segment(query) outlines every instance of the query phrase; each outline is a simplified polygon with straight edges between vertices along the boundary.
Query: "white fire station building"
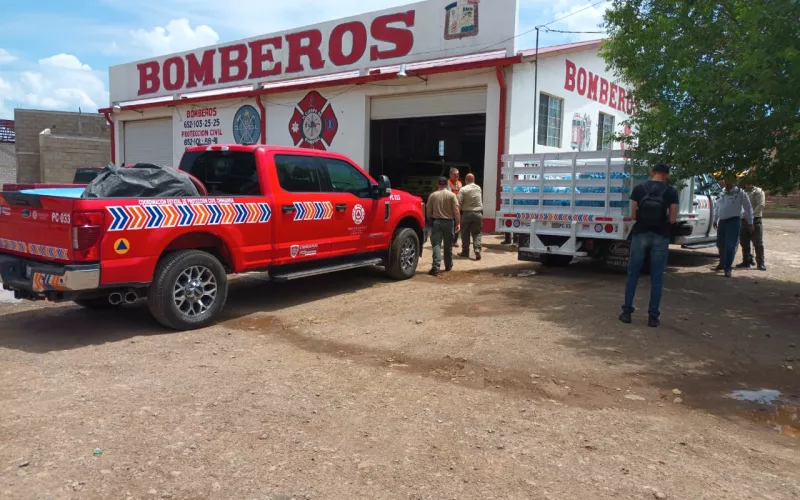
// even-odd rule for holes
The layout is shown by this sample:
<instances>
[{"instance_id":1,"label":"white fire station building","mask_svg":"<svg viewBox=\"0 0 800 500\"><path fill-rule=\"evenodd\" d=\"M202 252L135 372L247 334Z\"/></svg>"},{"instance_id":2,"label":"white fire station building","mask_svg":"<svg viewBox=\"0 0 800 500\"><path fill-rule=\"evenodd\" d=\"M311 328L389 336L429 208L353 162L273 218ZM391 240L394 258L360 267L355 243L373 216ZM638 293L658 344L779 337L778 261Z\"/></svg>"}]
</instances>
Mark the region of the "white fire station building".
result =
<instances>
[{"instance_id":1,"label":"white fire station building","mask_svg":"<svg viewBox=\"0 0 800 500\"><path fill-rule=\"evenodd\" d=\"M632 101L598 54L600 40L546 47L536 50L516 50L518 0L427 0L393 9L121 65L110 68L110 107L102 110L112 127L112 158L117 165L144 162L177 166L185 149L193 145L262 143L333 151L347 155L373 175L387 175L398 190L409 176L439 176L444 167L457 166L463 175L472 171L484 189L484 228L493 232L499 189L499 158L506 153L585 151L621 147L609 141L633 109Z\"/></svg>"}]
</instances>

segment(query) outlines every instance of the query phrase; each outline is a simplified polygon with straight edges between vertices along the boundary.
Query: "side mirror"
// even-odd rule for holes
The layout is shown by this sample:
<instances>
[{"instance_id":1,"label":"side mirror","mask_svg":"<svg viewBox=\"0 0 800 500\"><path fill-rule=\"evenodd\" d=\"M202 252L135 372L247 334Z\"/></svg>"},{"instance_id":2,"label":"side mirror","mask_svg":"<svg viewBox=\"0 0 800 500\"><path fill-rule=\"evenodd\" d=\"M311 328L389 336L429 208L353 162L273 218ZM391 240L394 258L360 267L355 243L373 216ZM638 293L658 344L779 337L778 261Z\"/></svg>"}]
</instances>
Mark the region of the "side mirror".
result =
<instances>
[{"instance_id":1,"label":"side mirror","mask_svg":"<svg viewBox=\"0 0 800 500\"><path fill-rule=\"evenodd\" d=\"M378 177L378 184L373 186L373 196L377 198L383 198L391 196L391 184L389 179L386 175L382 175Z\"/></svg>"}]
</instances>

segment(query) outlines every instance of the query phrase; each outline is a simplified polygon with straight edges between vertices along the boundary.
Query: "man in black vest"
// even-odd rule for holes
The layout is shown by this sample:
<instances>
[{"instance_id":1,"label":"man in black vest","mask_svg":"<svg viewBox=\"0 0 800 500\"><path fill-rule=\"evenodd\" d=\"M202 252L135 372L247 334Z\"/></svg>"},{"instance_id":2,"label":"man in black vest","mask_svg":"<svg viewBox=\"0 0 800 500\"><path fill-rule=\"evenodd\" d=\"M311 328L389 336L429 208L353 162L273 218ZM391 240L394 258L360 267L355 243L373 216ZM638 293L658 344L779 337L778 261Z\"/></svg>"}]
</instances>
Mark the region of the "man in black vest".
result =
<instances>
[{"instance_id":1,"label":"man in black vest","mask_svg":"<svg viewBox=\"0 0 800 500\"><path fill-rule=\"evenodd\" d=\"M651 179L634 187L630 196L632 218L636 222L632 231L632 236L623 311L619 318L624 323L632 323L632 314L635 310L633 303L639 277L646 260L650 260L651 284L651 293L648 311L648 326L657 328L660 324L660 313L659 308L662 294L663 276L666 267L672 226L676 224L678 211L679 193L674 187L668 185L669 165L657 164L651 168Z\"/></svg>"}]
</instances>

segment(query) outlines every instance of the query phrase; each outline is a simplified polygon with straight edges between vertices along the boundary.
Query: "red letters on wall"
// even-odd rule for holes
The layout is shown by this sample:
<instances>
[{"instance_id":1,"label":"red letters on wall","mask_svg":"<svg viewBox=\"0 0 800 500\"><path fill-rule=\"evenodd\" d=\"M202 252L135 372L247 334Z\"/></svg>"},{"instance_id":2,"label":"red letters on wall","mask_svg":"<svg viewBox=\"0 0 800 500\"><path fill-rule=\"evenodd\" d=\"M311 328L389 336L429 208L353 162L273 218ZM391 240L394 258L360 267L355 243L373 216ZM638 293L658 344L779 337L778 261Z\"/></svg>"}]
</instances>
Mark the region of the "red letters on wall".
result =
<instances>
[{"instance_id":1,"label":"red letters on wall","mask_svg":"<svg viewBox=\"0 0 800 500\"><path fill-rule=\"evenodd\" d=\"M157 61L148 61L137 65L139 76L139 97L158 93L166 90L172 92L211 85L238 82L248 79L256 79L325 68L327 64L337 67L345 67L358 63L368 54L370 62L404 57L412 52L414 45L414 34L411 28L415 27L416 11L410 11L384 15L373 20L368 30L364 23L356 21L341 24L332 30L327 41L327 61L323 56L322 50L324 39L322 31L312 30L288 34L284 36L256 40L246 43L238 43L204 51L200 57L192 53L168 58L161 63ZM283 49L287 51L285 58L280 56ZM346 48L345 40L351 41Z\"/></svg>"},{"instance_id":2,"label":"red letters on wall","mask_svg":"<svg viewBox=\"0 0 800 500\"><path fill-rule=\"evenodd\" d=\"M579 67L573 62L566 58L565 81L564 87L566 91L574 92L605 105L631 115L635 106L632 98L623 87L589 71L582 67Z\"/></svg>"}]
</instances>

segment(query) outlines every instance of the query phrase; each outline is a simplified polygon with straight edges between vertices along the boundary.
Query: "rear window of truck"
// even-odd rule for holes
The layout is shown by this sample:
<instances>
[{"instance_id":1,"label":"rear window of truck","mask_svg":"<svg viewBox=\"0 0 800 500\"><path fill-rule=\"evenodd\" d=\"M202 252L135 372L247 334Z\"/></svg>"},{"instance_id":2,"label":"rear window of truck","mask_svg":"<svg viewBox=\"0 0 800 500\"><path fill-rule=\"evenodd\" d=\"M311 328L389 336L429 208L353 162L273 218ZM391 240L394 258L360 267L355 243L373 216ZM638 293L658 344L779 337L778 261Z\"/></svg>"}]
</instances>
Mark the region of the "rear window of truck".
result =
<instances>
[{"instance_id":1,"label":"rear window of truck","mask_svg":"<svg viewBox=\"0 0 800 500\"><path fill-rule=\"evenodd\" d=\"M185 152L180 164L179 169L194 176L204 185L211 196L252 196L261 194L255 157L254 153L229 151Z\"/></svg>"}]
</instances>

